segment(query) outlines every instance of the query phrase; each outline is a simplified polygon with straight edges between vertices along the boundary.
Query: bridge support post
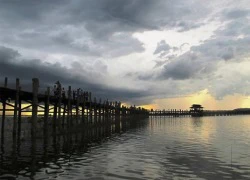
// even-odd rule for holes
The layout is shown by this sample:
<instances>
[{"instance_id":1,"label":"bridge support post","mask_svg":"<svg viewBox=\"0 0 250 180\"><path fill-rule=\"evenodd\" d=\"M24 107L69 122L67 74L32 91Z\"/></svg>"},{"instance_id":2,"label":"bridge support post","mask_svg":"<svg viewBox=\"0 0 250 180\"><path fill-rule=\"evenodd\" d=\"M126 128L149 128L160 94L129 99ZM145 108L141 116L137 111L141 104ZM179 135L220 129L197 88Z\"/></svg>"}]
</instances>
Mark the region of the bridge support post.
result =
<instances>
[{"instance_id":1,"label":"bridge support post","mask_svg":"<svg viewBox=\"0 0 250 180\"><path fill-rule=\"evenodd\" d=\"M100 97L98 104L97 102L97 112L98 122L98 126L101 126L101 121L102 123L101 119L102 120L101 116L102 116L101 112L103 111L101 109L102 101ZM97 99L97 101L98 101L98 100Z\"/></svg>"},{"instance_id":2,"label":"bridge support post","mask_svg":"<svg viewBox=\"0 0 250 180\"><path fill-rule=\"evenodd\" d=\"M97 124L97 105L96 107L97 101L95 96L94 101L94 121L95 127Z\"/></svg>"},{"instance_id":3,"label":"bridge support post","mask_svg":"<svg viewBox=\"0 0 250 180\"><path fill-rule=\"evenodd\" d=\"M89 100L88 114L88 125L91 126L92 122L92 100L90 98L91 98L90 93L89 91Z\"/></svg>"},{"instance_id":4,"label":"bridge support post","mask_svg":"<svg viewBox=\"0 0 250 180\"><path fill-rule=\"evenodd\" d=\"M3 96L2 101L2 108L3 106L2 111L2 119L1 134L1 143L3 147L4 141L5 127L5 121L6 107L6 98L7 97ZM5 76L4 87L5 88L7 88L8 80L7 76L6 78Z\"/></svg>"},{"instance_id":5,"label":"bridge support post","mask_svg":"<svg viewBox=\"0 0 250 180\"><path fill-rule=\"evenodd\" d=\"M79 98L80 94L80 90L78 88L76 94L77 95L76 100L76 118L75 123L76 121L76 126L79 122L79 104L80 96Z\"/></svg>"},{"instance_id":6,"label":"bridge support post","mask_svg":"<svg viewBox=\"0 0 250 180\"><path fill-rule=\"evenodd\" d=\"M66 108L66 104L67 103L63 102L63 113L62 117L63 115L62 120L62 128L64 131L65 125L65 120Z\"/></svg>"},{"instance_id":7,"label":"bridge support post","mask_svg":"<svg viewBox=\"0 0 250 180\"><path fill-rule=\"evenodd\" d=\"M67 127L68 131L69 129L72 124L72 120L71 115L72 117L71 104L71 86L69 86L68 89L68 98L67 113Z\"/></svg>"},{"instance_id":8,"label":"bridge support post","mask_svg":"<svg viewBox=\"0 0 250 180\"><path fill-rule=\"evenodd\" d=\"M13 127L13 143L16 139L17 131L17 122L18 110L20 110L19 107L19 95L20 83L18 77L16 80L16 94L14 108L14 112Z\"/></svg>"},{"instance_id":9,"label":"bridge support post","mask_svg":"<svg viewBox=\"0 0 250 180\"><path fill-rule=\"evenodd\" d=\"M50 88L48 87L46 92L45 93L46 97L45 101L44 114L44 130L43 128L44 132L44 138L46 139L48 136L48 124L49 110L49 106L50 92Z\"/></svg>"},{"instance_id":10,"label":"bridge support post","mask_svg":"<svg viewBox=\"0 0 250 180\"><path fill-rule=\"evenodd\" d=\"M20 143L21 131L21 126L22 112L22 100L20 95L21 89L21 87L19 87L19 95L18 110L18 123L17 124L18 128L17 126L18 136L18 140Z\"/></svg>"},{"instance_id":11,"label":"bridge support post","mask_svg":"<svg viewBox=\"0 0 250 180\"><path fill-rule=\"evenodd\" d=\"M115 131L118 133L120 133L120 123L121 119L120 118L120 112L121 104L117 102L115 102Z\"/></svg>"},{"instance_id":12,"label":"bridge support post","mask_svg":"<svg viewBox=\"0 0 250 180\"><path fill-rule=\"evenodd\" d=\"M56 99L56 102L54 104L53 117L53 132L56 133L57 125L57 110L58 102Z\"/></svg>"},{"instance_id":13,"label":"bridge support post","mask_svg":"<svg viewBox=\"0 0 250 180\"><path fill-rule=\"evenodd\" d=\"M38 96L39 84L39 80L36 78L35 78L31 81L33 81L33 87L32 89L33 93L32 108L32 114L31 129L31 134L32 138L35 138L36 137L37 123L38 106Z\"/></svg>"},{"instance_id":14,"label":"bridge support post","mask_svg":"<svg viewBox=\"0 0 250 180\"><path fill-rule=\"evenodd\" d=\"M86 96L84 91L83 93L82 98L82 121L83 125L85 122L85 100Z\"/></svg>"},{"instance_id":15,"label":"bridge support post","mask_svg":"<svg viewBox=\"0 0 250 180\"><path fill-rule=\"evenodd\" d=\"M58 127L59 132L61 132L62 125L61 116L61 111L62 97L62 90L61 85L62 84L58 83L58 94L59 92L58 97L58 112L57 123L56 124Z\"/></svg>"}]
</instances>

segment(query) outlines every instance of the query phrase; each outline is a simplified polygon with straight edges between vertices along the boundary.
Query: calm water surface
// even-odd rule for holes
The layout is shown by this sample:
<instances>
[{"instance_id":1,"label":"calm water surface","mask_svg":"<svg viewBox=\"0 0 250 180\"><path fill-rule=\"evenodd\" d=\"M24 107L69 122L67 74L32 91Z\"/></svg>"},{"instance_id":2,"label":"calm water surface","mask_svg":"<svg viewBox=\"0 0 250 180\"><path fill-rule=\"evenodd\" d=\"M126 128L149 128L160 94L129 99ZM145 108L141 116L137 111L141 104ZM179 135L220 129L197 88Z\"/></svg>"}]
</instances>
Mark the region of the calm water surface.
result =
<instances>
[{"instance_id":1,"label":"calm water surface","mask_svg":"<svg viewBox=\"0 0 250 180\"><path fill-rule=\"evenodd\" d=\"M103 138L99 138L94 142L82 143L80 135L72 135L71 139L66 141L64 137L59 138L49 141L47 147L37 145L36 152L29 151L30 146L23 141L21 144L21 151L14 160L12 152L1 152L1 178L24 179L58 179L62 180L71 179L106 179L111 180L127 179L132 180L147 179L250 179L250 116L229 116L227 117L178 118L160 117L150 118L142 120L139 124L134 124L133 127L122 133L116 133L108 137Z\"/></svg>"}]
</instances>

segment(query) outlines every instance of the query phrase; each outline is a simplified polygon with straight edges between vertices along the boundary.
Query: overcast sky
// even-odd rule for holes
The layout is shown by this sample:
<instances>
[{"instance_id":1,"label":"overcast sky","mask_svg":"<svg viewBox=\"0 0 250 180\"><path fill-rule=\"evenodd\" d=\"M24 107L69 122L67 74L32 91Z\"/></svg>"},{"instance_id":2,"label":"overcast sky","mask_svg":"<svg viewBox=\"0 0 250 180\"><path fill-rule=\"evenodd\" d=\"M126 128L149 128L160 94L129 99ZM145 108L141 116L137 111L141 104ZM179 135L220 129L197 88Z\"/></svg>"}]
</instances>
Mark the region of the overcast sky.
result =
<instances>
[{"instance_id":1,"label":"overcast sky","mask_svg":"<svg viewBox=\"0 0 250 180\"><path fill-rule=\"evenodd\" d=\"M250 11L249 0L147 0L44 0L40 1L30 0L0 0L0 78L7 76L14 82L15 77L19 77L23 86L31 85L32 77L38 77L41 82L41 90L59 80L66 86L81 87L87 90L91 90L98 97L120 100L129 104L144 105L157 108L188 108L191 103L201 103L210 108L232 108L250 106L250 55Z\"/></svg>"}]
</instances>

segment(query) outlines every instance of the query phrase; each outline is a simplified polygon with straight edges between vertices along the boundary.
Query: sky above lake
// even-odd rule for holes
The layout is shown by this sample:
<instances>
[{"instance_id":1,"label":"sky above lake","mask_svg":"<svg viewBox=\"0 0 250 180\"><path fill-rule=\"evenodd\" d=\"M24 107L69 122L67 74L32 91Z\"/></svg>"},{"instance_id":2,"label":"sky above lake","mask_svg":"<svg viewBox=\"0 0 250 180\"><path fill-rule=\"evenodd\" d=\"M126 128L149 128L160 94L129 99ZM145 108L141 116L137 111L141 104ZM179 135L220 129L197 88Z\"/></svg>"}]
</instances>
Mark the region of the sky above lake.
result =
<instances>
[{"instance_id":1,"label":"sky above lake","mask_svg":"<svg viewBox=\"0 0 250 180\"><path fill-rule=\"evenodd\" d=\"M16 77L20 78L23 89L30 88L32 77L39 77L41 86L40 91L43 92L48 85L53 86L54 82L58 80L66 87L70 85L91 91L98 97L113 100L120 100L125 103L139 105L149 108L164 109L176 108L181 109L188 109L192 103L200 103L207 109L231 109L239 107L250 107L250 9L249 0L146 0L45 0L41 1L27 0L0 0L0 76L2 80L6 75L12 83Z\"/></svg>"}]
</instances>

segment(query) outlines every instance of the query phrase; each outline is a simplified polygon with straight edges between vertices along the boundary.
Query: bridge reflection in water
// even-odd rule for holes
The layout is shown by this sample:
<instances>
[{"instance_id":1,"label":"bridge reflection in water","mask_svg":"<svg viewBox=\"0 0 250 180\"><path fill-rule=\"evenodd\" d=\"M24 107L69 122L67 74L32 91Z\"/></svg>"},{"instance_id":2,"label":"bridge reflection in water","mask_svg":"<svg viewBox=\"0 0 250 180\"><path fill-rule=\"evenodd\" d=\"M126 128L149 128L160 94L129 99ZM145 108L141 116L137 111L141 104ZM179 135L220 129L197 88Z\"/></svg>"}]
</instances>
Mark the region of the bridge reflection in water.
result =
<instances>
[{"instance_id":1,"label":"bridge reflection in water","mask_svg":"<svg viewBox=\"0 0 250 180\"><path fill-rule=\"evenodd\" d=\"M73 128L69 132L62 134L52 134L51 136L39 137L22 137L17 139L17 143L12 140L12 136L6 136L4 141L9 143L1 143L0 158L0 178L6 178L27 177L32 179L42 168L50 167L51 163L57 162L59 167L60 158L64 160L64 164L66 160L70 165L71 157L75 154L87 152L96 145L102 143L112 137L123 133L134 128L145 127L149 123L143 118L138 118L134 119L130 117L126 118L121 118L119 123L115 124L113 123L105 126L91 125L87 126L79 125ZM59 170L61 167L57 168L55 164L51 169ZM46 172L49 174L54 172Z\"/></svg>"}]
</instances>

